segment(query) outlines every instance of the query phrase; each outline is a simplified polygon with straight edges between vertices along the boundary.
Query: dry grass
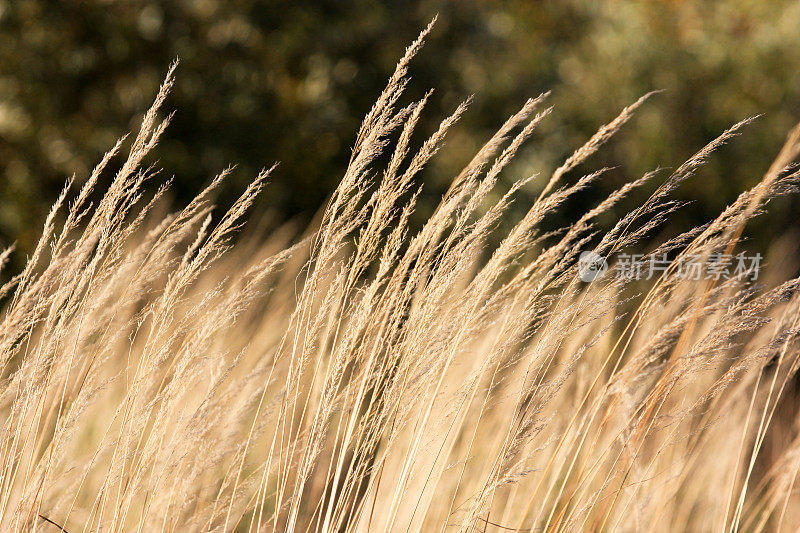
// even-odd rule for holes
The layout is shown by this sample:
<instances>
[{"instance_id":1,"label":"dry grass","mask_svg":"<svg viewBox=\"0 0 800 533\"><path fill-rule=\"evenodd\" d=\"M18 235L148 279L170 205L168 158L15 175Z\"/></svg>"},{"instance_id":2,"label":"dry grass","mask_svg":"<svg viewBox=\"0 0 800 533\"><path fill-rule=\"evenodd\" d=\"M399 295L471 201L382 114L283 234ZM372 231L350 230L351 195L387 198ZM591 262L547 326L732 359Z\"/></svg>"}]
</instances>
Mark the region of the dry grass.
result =
<instances>
[{"instance_id":1,"label":"dry grass","mask_svg":"<svg viewBox=\"0 0 800 533\"><path fill-rule=\"evenodd\" d=\"M348 168L313 233L295 240L288 229L269 238L231 240L270 172L264 171L222 218L211 218L211 197L225 172L182 211L165 216L158 213L163 187L149 200L151 170L141 163L168 124L157 116L172 82L172 70L100 203L88 202L125 143L119 142L76 193L68 185L45 223L41 240L26 269L0 290L7 302L0 327L0 526L3 530L132 531L472 531L681 531L794 530L800 526L795 480L800 464L800 430L796 384L800 322L799 279L783 281L778 270L761 276L758 287L748 280L690 281L672 268L647 284L607 275L587 284L578 280L574 262L584 248L606 255L630 252L678 206L668 195L748 122L733 126L668 176L652 172L596 203L576 223L557 232L542 232L541 221L603 172L572 178L571 172L621 128L645 98L628 107L573 153L551 176L528 176L498 194L499 175L547 113L546 94L527 102L469 162L420 231L409 236L408 220L415 207L417 179L467 105L461 106L412 154L412 134L427 99L399 108L409 62L430 28L408 50L359 131ZM650 253L675 256L737 251L742 228L771 198L795 190L800 144L795 130L762 180L709 224L664 243ZM542 190L526 214L499 240L495 234L516 192L525 185ZM660 180L653 194L605 232L595 222L635 190Z\"/></svg>"}]
</instances>

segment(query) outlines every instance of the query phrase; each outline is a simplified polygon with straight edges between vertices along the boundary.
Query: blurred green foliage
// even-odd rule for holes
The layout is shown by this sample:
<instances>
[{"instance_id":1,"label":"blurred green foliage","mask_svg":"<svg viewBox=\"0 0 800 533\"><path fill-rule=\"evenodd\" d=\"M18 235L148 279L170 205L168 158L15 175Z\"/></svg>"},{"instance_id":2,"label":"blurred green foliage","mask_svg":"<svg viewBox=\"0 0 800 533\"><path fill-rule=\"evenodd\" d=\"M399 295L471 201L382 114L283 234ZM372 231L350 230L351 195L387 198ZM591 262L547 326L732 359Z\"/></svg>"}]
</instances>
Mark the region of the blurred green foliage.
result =
<instances>
[{"instance_id":1,"label":"blurred green foliage","mask_svg":"<svg viewBox=\"0 0 800 533\"><path fill-rule=\"evenodd\" d=\"M787 131L800 116L800 3L793 1L752 1L566 0L503 2L422 0L413 2L204 0L188 1L80 1L13 0L0 3L0 241L18 240L24 251L34 242L44 215L68 175L84 180L93 165L118 137L136 126L173 58L180 57L176 86L167 106L178 112L157 153L158 166L175 179L176 201L183 202L229 163L238 164L231 196L262 167L281 161L260 208L272 208L283 218L312 216L341 177L356 130L406 46L437 12L440 19L428 43L412 66L411 98L436 88L422 133L427 133L467 95L476 95L470 111L448 140L448 147L426 176L425 206L434 202L451 177L490 134L529 97L551 89L555 110L505 178L548 171L623 107L652 89L665 89L642 108L621 135L591 161L592 167L616 166L598 187L605 191L660 165L675 166L730 125L748 116L763 113L764 117L721 153L679 194L697 203L684 212L691 224L706 220L759 178L778 150ZM794 224L797 202L785 201L772 216L771 223ZM533 182L526 194L533 198L541 182Z\"/></svg>"}]
</instances>

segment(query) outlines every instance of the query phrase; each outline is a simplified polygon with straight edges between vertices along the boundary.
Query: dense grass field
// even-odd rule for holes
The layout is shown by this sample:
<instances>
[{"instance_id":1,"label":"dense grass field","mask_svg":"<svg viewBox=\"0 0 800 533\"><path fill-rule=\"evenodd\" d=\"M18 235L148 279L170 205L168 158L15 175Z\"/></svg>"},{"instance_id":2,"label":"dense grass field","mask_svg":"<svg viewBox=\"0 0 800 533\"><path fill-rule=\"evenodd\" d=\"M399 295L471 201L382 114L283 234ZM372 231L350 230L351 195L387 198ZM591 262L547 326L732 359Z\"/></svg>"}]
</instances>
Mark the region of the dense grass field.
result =
<instances>
[{"instance_id":1,"label":"dense grass field","mask_svg":"<svg viewBox=\"0 0 800 533\"><path fill-rule=\"evenodd\" d=\"M682 164L635 177L607 197L595 198L576 221L557 230L544 229L562 206L604 176L605 168L583 173L594 155L646 102L648 94L614 116L549 175L519 175L508 189L499 178L522 146L551 112L547 93L529 100L491 136L457 176L419 231L410 225L424 169L446 143L447 132L469 108L460 104L427 139L414 132L428 99L404 101L409 64L431 27L410 46L357 133L347 171L314 225L304 231L288 225L264 236L245 223L256 196L269 187L270 169L262 171L227 212L216 213L211 199L230 171L222 172L181 211L165 210L166 179L145 160L170 122L161 109L174 81L172 68L138 132L114 146L80 187L70 181L44 224L39 243L22 272L11 272L0 290L4 301L0 325L0 529L51 531L729 531L796 530L800 525L796 478L800 465L797 371L800 364L800 282L785 265L781 227L763 259L742 242L743 229L776 198L797 191L800 129L792 130L761 178L707 224L642 249L683 206L670 195L751 122L736 123ZM510 221L509 208L522 188L538 192L522 216ZM635 255L639 271L620 268Z\"/></svg>"}]
</instances>

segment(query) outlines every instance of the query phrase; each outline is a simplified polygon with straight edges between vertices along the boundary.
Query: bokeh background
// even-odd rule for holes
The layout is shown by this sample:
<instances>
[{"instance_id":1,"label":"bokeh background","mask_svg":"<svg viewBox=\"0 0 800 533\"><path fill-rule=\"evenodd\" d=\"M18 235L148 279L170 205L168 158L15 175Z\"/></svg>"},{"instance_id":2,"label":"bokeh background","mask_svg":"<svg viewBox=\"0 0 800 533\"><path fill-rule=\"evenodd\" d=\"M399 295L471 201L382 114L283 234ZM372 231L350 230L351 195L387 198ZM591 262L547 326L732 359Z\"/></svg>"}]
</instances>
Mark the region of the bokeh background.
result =
<instances>
[{"instance_id":1,"label":"bokeh background","mask_svg":"<svg viewBox=\"0 0 800 533\"><path fill-rule=\"evenodd\" d=\"M674 167L735 122L758 113L764 115L677 193L680 198L693 201L677 218L688 226L708 220L763 174L800 114L800 1L561 0L512 2L427 0L403 2L317 0L313 2L272 0L102 1L15 0L0 2L0 242L17 241L23 254L35 242L44 216L68 175L83 181L98 158L122 135L138 125L171 61L180 58L176 87L166 106L178 112L155 156L166 177L174 177L174 202L182 203L231 162L238 167L220 202L230 201L260 168L281 161L258 210L272 212L277 220L311 220L341 176L360 120L375 99L404 49L437 12L440 18L430 39L413 64L409 99L435 88L421 133L432 131L439 120L470 94L476 95L469 112L449 137L447 148L425 175L423 210L433 204L474 150L527 98L551 89L555 111L503 179L551 170L605 122L644 93L661 88L618 137L590 161L591 167L616 166L591 194L600 194L655 167ZM770 214L753 225L756 237L790 230L797 225L798 201L785 198L770 206ZM520 207L542 186L535 183L523 192Z\"/></svg>"}]
</instances>

